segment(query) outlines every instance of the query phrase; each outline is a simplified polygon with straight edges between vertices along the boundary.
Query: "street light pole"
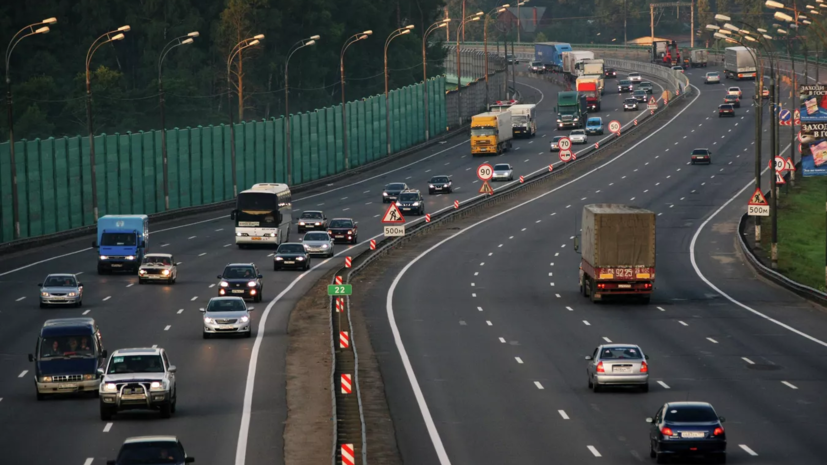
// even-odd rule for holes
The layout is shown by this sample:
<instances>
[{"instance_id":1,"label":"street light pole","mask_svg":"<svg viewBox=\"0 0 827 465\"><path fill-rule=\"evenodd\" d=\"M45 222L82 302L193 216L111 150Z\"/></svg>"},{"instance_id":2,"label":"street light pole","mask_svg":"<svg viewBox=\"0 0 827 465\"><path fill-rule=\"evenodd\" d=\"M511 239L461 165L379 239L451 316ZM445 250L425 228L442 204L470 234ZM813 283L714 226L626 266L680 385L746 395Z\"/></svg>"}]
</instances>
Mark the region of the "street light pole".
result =
<instances>
[{"instance_id":1,"label":"street light pole","mask_svg":"<svg viewBox=\"0 0 827 465\"><path fill-rule=\"evenodd\" d=\"M305 47L314 45L316 41L320 39L320 35L314 35L309 38L300 40L291 47L285 65L285 72L284 76L285 84L285 126L286 146L287 168L287 182L288 186L293 186L292 175L292 149L290 127L289 96L289 74L288 72L290 59L295 52Z\"/></svg>"},{"instance_id":2,"label":"street light pole","mask_svg":"<svg viewBox=\"0 0 827 465\"><path fill-rule=\"evenodd\" d=\"M158 65L158 78L159 100L161 123L161 140L163 164L163 177L165 204L165 211L170 210L169 199L168 161L166 138L165 111L165 96L162 79L162 65L167 55L171 50L180 46L193 43L194 37L199 37L199 32L195 31L183 36L174 39L165 45L160 54Z\"/></svg>"},{"instance_id":3,"label":"street light pole","mask_svg":"<svg viewBox=\"0 0 827 465\"><path fill-rule=\"evenodd\" d=\"M235 57L243 50L258 45L265 36L261 33L253 37L243 40L235 45L231 50L227 62L227 87L228 105L231 152L231 164L233 187L233 198L237 197L238 193L237 182L237 174L233 115L232 100L231 77L231 67ZM239 105L243 105L242 101Z\"/></svg>"},{"instance_id":4,"label":"street light pole","mask_svg":"<svg viewBox=\"0 0 827 465\"><path fill-rule=\"evenodd\" d=\"M440 28L447 27L450 21L450 18L446 18L433 24L427 29L423 35L422 40L423 77L424 110L425 116L424 122L425 124L425 138L427 142L430 138L429 115L428 81L427 74L427 60L426 56L427 48L427 38L431 32Z\"/></svg>"},{"instance_id":5,"label":"street light pole","mask_svg":"<svg viewBox=\"0 0 827 465\"><path fill-rule=\"evenodd\" d=\"M348 127L347 129L345 88L345 83L344 58L346 50L354 43L368 38L374 32L371 30L367 30L360 33L355 34L347 39L340 52L340 75L342 106L342 129L345 170L350 170L349 159L349 149L347 139Z\"/></svg>"},{"instance_id":6,"label":"street light pole","mask_svg":"<svg viewBox=\"0 0 827 465\"><path fill-rule=\"evenodd\" d=\"M485 98L486 106L490 103L489 90L489 59L487 47L487 28L488 20L492 13L496 13L498 15L506 10L511 5L506 4L495 8L485 15L484 24L484 60L485 82Z\"/></svg>"},{"instance_id":7,"label":"street light pole","mask_svg":"<svg viewBox=\"0 0 827 465\"><path fill-rule=\"evenodd\" d=\"M414 25L410 25L393 31L386 40L384 46L384 70L385 92L386 126L387 155L391 155L391 134L390 125L389 102L389 90L388 67L388 62L387 53L389 45L393 39L402 35L409 34L414 27Z\"/></svg>"},{"instance_id":8,"label":"street light pole","mask_svg":"<svg viewBox=\"0 0 827 465\"><path fill-rule=\"evenodd\" d=\"M7 113L9 129L10 165L10 169L12 177L12 199L14 232L13 239L19 239L21 235L19 217L19 209L18 188L16 172L15 145L13 127L13 103L10 74L10 60L12 52L18 43L29 36L48 33L50 30L48 26L35 29L36 26L40 26L46 24L55 24L58 20L53 17L27 26L18 31L11 39L7 47L5 55L5 61L7 92ZM25 31L27 33L21 36Z\"/></svg>"},{"instance_id":9,"label":"street light pole","mask_svg":"<svg viewBox=\"0 0 827 465\"><path fill-rule=\"evenodd\" d=\"M457 83L457 107L458 125L462 126L462 109L461 100L462 96L461 73L460 34L464 31L465 23L472 21L478 21L483 14L484 13L480 11L463 19L456 31L456 61Z\"/></svg>"},{"instance_id":10,"label":"street light pole","mask_svg":"<svg viewBox=\"0 0 827 465\"><path fill-rule=\"evenodd\" d=\"M99 211L97 195L96 170L94 134L92 108L92 100L91 83L90 66L93 55L104 44L124 39L124 32L128 32L131 28L127 24L115 30L107 32L96 39L90 47L87 53L85 66L86 88L86 104L88 135L90 147L90 157L91 179L92 199L94 219L96 224L99 217ZM102 38L107 40L101 42ZM118 33L113 36L111 34Z\"/></svg>"}]
</instances>

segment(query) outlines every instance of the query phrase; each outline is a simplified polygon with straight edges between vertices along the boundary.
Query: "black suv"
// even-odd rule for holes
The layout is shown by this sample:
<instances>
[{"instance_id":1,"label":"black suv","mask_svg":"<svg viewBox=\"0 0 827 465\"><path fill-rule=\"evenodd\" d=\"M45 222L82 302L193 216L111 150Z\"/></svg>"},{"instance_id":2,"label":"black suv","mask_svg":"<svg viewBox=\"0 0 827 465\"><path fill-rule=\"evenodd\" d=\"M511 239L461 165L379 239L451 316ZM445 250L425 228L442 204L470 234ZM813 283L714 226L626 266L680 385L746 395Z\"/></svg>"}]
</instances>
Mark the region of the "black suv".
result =
<instances>
[{"instance_id":1,"label":"black suv","mask_svg":"<svg viewBox=\"0 0 827 465\"><path fill-rule=\"evenodd\" d=\"M432 177L429 181L429 194L440 193L452 193L452 180L450 176L442 175L438 175Z\"/></svg>"},{"instance_id":2,"label":"black suv","mask_svg":"<svg viewBox=\"0 0 827 465\"><path fill-rule=\"evenodd\" d=\"M617 71L613 68L606 68L604 74L605 78L616 78L617 76Z\"/></svg>"},{"instance_id":3,"label":"black suv","mask_svg":"<svg viewBox=\"0 0 827 465\"><path fill-rule=\"evenodd\" d=\"M400 193L395 205L403 212L414 212L418 215L424 215L425 211L424 200L419 190L410 189Z\"/></svg>"},{"instance_id":4,"label":"black suv","mask_svg":"<svg viewBox=\"0 0 827 465\"><path fill-rule=\"evenodd\" d=\"M262 281L263 277L254 263L232 263L225 266L224 272L216 277L220 280L218 294L220 296L236 296L245 299L251 299L255 302L262 302L263 285Z\"/></svg>"},{"instance_id":5,"label":"black suv","mask_svg":"<svg viewBox=\"0 0 827 465\"><path fill-rule=\"evenodd\" d=\"M392 201L395 201L401 192L408 189L408 186L404 183L390 183L385 186L383 193L383 203L388 203Z\"/></svg>"},{"instance_id":6,"label":"black suv","mask_svg":"<svg viewBox=\"0 0 827 465\"><path fill-rule=\"evenodd\" d=\"M619 93L626 92L633 92L634 88L632 81L628 80L620 80L618 84L618 91Z\"/></svg>"}]
</instances>

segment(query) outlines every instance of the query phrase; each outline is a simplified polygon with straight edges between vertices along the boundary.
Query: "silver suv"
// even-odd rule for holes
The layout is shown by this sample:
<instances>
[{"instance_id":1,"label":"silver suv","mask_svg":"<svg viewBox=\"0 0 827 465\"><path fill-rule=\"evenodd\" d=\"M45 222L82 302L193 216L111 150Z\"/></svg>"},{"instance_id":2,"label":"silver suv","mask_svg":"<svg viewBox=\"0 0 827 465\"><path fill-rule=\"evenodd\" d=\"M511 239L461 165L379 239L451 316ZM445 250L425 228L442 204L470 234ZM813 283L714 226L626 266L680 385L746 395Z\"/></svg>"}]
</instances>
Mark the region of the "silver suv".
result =
<instances>
[{"instance_id":1,"label":"silver suv","mask_svg":"<svg viewBox=\"0 0 827 465\"><path fill-rule=\"evenodd\" d=\"M240 297L216 297L210 299L206 309L202 308L201 310L204 314L203 319L203 338L207 339L214 335L229 334L242 334L246 337L251 337L251 331L252 325L249 310L244 300Z\"/></svg>"},{"instance_id":2,"label":"silver suv","mask_svg":"<svg viewBox=\"0 0 827 465\"><path fill-rule=\"evenodd\" d=\"M113 352L106 367L97 370L102 377L99 389L100 405L100 416L103 421L110 421L113 415L123 410L140 409L159 410L162 418L168 418L176 411L177 395L175 377L176 367L169 363L165 350L160 348L135 348L131 349L121 349Z\"/></svg>"}]
</instances>

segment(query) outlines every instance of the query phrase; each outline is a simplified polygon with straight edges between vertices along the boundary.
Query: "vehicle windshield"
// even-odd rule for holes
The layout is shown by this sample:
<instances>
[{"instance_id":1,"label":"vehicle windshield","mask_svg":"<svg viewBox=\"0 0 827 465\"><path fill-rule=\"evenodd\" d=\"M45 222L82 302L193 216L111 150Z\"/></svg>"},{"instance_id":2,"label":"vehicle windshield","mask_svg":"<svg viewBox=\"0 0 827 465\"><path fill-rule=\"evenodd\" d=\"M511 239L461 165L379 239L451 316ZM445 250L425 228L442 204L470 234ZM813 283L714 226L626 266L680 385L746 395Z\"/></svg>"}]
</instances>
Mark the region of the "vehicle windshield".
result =
<instances>
[{"instance_id":1,"label":"vehicle windshield","mask_svg":"<svg viewBox=\"0 0 827 465\"><path fill-rule=\"evenodd\" d=\"M634 91L634 95L645 95L645 91L639 89Z\"/></svg>"},{"instance_id":2,"label":"vehicle windshield","mask_svg":"<svg viewBox=\"0 0 827 465\"><path fill-rule=\"evenodd\" d=\"M734 106L727 104L723 105L720 105L721 110L722 109L726 109L730 110L734 108L732 107Z\"/></svg>"},{"instance_id":3,"label":"vehicle windshield","mask_svg":"<svg viewBox=\"0 0 827 465\"><path fill-rule=\"evenodd\" d=\"M332 222L331 220L329 227L332 228L349 228L353 227L353 222L350 220L333 220Z\"/></svg>"},{"instance_id":4,"label":"vehicle windshield","mask_svg":"<svg viewBox=\"0 0 827 465\"><path fill-rule=\"evenodd\" d=\"M497 134L497 130L493 128L472 128L471 131L471 135L474 136L493 136Z\"/></svg>"},{"instance_id":5,"label":"vehicle windshield","mask_svg":"<svg viewBox=\"0 0 827 465\"><path fill-rule=\"evenodd\" d=\"M387 185L385 189L389 191L400 191L404 189L405 185L401 183L392 183Z\"/></svg>"},{"instance_id":6,"label":"vehicle windshield","mask_svg":"<svg viewBox=\"0 0 827 465\"><path fill-rule=\"evenodd\" d=\"M257 212L270 212L278 209L278 199L276 194L268 193L242 193L238 195L237 202L237 209L242 211Z\"/></svg>"},{"instance_id":7,"label":"vehicle windshield","mask_svg":"<svg viewBox=\"0 0 827 465\"><path fill-rule=\"evenodd\" d=\"M62 287L73 288L77 287L77 283L76 279L72 276L48 276L43 285L43 287Z\"/></svg>"},{"instance_id":8,"label":"vehicle windshield","mask_svg":"<svg viewBox=\"0 0 827 465\"><path fill-rule=\"evenodd\" d=\"M509 165L507 164L498 164L494 166L494 170L497 171L506 171L511 169Z\"/></svg>"},{"instance_id":9,"label":"vehicle windshield","mask_svg":"<svg viewBox=\"0 0 827 465\"><path fill-rule=\"evenodd\" d=\"M206 313L213 312L245 312L247 309L244 301L240 298L234 298L230 299L211 299L206 309Z\"/></svg>"},{"instance_id":10,"label":"vehicle windshield","mask_svg":"<svg viewBox=\"0 0 827 465\"><path fill-rule=\"evenodd\" d=\"M304 245L299 244L281 244L277 250L277 254L301 254L305 253Z\"/></svg>"},{"instance_id":11,"label":"vehicle windshield","mask_svg":"<svg viewBox=\"0 0 827 465\"><path fill-rule=\"evenodd\" d=\"M304 236L304 241L329 241L330 237L327 233L323 232L317 232L313 233L309 233Z\"/></svg>"},{"instance_id":12,"label":"vehicle windshield","mask_svg":"<svg viewBox=\"0 0 827 465\"><path fill-rule=\"evenodd\" d=\"M136 246L136 233L108 233L104 232L101 237L100 246Z\"/></svg>"},{"instance_id":13,"label":"vehicle windshield","mask_svg":"<svg viewBox=\"0 0 827 465\"><path fill-rule=\"evenodd\" d=\"M582 130L573 130L575 131L571 131L570 135L572 136L583 135L586 133Z\"/></svg>"},{"instance_id":14,"label":"vehicle windshield","mask_svg":"<svg viewBox=\"0 0 827 465\"><path fill-rule=\"evenodd\" d=\"M142 264L147 265L162 265L167 266L171 265L171 261L170 257L147 256L143 260Z\"/></svg>"},{"instance_id":15,"label":"vehicle windshield","mask_svg":"<svg viewBox=\"0 0 827 465\"><path fill-rule=\"evenodd\" d=\"M740 92L740 89L737 87L732 87L728 89L730 92Z\"/></svg>"},{"instance_id":16,"label":"vehicle windshield","mask_svg":"<svg viewBox=\"0 0 827 465\"><path fill-rule=\"evenodd\" d=\"M400 195L399 200L402 201L417 201L418 199L418 195L414 193L404 193Z\"/></svg>"},{"instance_id":17,"label":"vehicle windshield","mask_svg":"<svg viewBox=\"0 0 827 465\"><path fill-rule=\"evenodd\" d=\"M638 85L641 87L652 87L652 83L648 82L642 82Z\"/></svg>"},{"instance_id":18,"label":"vehicle windshield","mask_svg":"<svg viewBox=\"0 0 827 465\"><path fill-rule=\"evenodd\" d=\"M560 142L558 141L565 137L566 136L556 136L553 138L553 142Z\"/></svg>"},{"instance_id":19,"label":"vehicle windshield","mask_svg":"<svg viewBox=\"0 0 827 465\"><path fill-rule=\"evenodd\" d=\"M439 177L434 177L429 181L432 183L445 183L449 182L449 181L448 177L444 176L437 176Z\"/></svg>"},{"instance_id":20,"label":"vehicle windshield","mask_svg":"<svg viewBox=\"0 0 827 465\"><path fill-rule=\"evenodd\" d=\"M631 82L628 80L622 80L621 79L620 84L626 86L630 85Z\"/></svg>"},{"instance_id":21,"label":"vehicle windshield","mask_svg":"<svg viewBox=\"0 0 827 465\"><path fill-rule=\"evenodd\" d=\"M683 407L671 408L665 412L666 414L664 418L665 421L676 422L716 422L718 419L713 409L706 406L681 406Z\"/></svg>"},{"instance_id":22,"label":"vehicle windshield","mask_svg":"<svg viewBox=\"0 0 827 465\"><path fill-rule=\"evenodd\" d=\"M587 125L590 126L598 126L602 124L601 120L591 119L590 118L587 122Z\"/></svg>"},{"instance_id":23,"label":"vehicle windshield","mask_svg":"<svg viewBox=\"0 0 827 465\"><path fill-rule=\"evenodd\" d=\"M69 335L65 336L46 337L41 340L40 349L40 359L53 359L67 357L78 357L83 358L90 357L94 357L96 354L95 346L90 335Z\"/></svg>"},{"instance_id":24,"label":"vehicle windshield","mask_svg":"<svg viewBox=\"0 0 827 465\"><path fill-rule=\"evenodd\" d=\"M623 347L603 347L600 357L601 360L639 360L643 358L638 348L631 346L627 346Z\"/></svg>"},{"instance_id":25,"label":"vehicle windshield","mask_svg":"<svg viewBox=\"0 0 827 465\"><path fill-rule=\"evenodd\" d=\"M640 75L641 74L637 73L634 72L629 74L629 77L639 77Z\"/></svg>"},{"instance_id":26,"label":"vehicle windshield","mask_svg":"<svg viewBox=\"0 0 827 465\"><path fill-rule=\"evenodd\" d=\"M107 374L140 373L163 373L164 369L162 359L160 355L127 355L117 355L112 357L108 367Z\"/></svg>"},{"instance_id":27,"label":"vehicle windshield","mask_svg":"<svg viewBox=\"0 0 827 465\"><path fill-rule=\"evenodd\" d=\"M638 102L633 98L627 98L625 101L625 103L630 104L635 104Z\"/></svg>"},{"instance_id":28,"label":"vehicle windshield","mask_svg":"<svg viewBox=\"0 0 827 465\"><path fill-rule=\"evenodd\" d=\"M728 101L735 101L737 100L737 96L735 95L727 95L729 96L725 96L725 100Z\"/></svg>"},{"instance_id":29,"label":"vehicle windshield","mask_svg":"<svg viewBox=\"0 0 827 465\"><path fill-rule=\"evenodd\" d=\"M323 216L321 212L305 212L301 215L300 219L323 219Z\"/></svg>"},{"instance_id":30,"label":"vehicle windshield","mask_svg":"<svg viewBox=\"0 0 827 465\"><path fill-rule=\"evenodd\" d=\"M520 124L524 124L528 122L528 116L522 115L518 115L516 116L512 116L512 123Z\"/></svg>"},{"instance_id":31,"label":"vehicle windshield","mask_svg":"<svg viewBox=\"0 0 827 465\"><path fill-rule=\"evenodd\" d=\"M542 66L542 63L540 62L533 62L532 61L531 66Z\"/></svg>"},{"instance_id":32,"label":"vehicle windshield","mask_svg":"<svg viewBox=\"0 0 827 465\"><path fill-rule=\"evenodd\" d=\"M251 266L230 266L225 268L222 277L226 279L255 279L255 269Z\"/></svg>"},{"instance_id":33,"label":"vehicle windshield","mask_svg":"<svg viewBox=\"0 0 827 465\"><path fill-rule=\"evenodd\" d=\"M708 150L706 149L695 149L692 151L692 155L704 155L708 154Z\"/></svg>"},{"instance_id":34,"label":"vehicle windshield","mask_svg":"<svg viewBox=\"0 0 827 465\"><path fill-rule=\"evenodd\" d=\"M158 441L159 442L141 442L126 444L122 446L117 459L118 465L140 465L164 463L169 463L174 464L183 463L185 459L184 451L178 443Z\"/></svg>"},{"instance_id":35,"label":"vehicle windshield","mask_svg":"<svg viewBox=\"0 0 827 465\"><path fill-rule=\"evenodd\" d=\"M712 77L718 77L719 75L719 73L717 72L711 72L707 73L707 76Z\"/></svg>"}]
</instances>

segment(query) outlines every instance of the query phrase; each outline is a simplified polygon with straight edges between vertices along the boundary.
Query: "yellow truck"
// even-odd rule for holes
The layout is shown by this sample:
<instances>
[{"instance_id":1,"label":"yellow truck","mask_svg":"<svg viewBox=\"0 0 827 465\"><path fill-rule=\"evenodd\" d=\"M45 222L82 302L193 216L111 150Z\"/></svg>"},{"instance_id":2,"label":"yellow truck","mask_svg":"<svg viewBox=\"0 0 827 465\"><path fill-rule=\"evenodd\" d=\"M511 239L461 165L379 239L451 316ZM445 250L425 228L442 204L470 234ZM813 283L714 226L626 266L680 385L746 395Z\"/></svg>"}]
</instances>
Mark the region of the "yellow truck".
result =
<instances>
[{"instance_id":1,"label":"yellow truck","mask_svg":"<svg viewBox=\"0 0 827 465\"><path fill-rule=\"evenodd\" d=\"M512 115L510 111L504 111L502 112L488 112L473 116L471 123L471 136L470 136L472 156L481 155L500 154L511 148L511 141L513 137L512 122Z\"/></svg>"}]
</instances>

